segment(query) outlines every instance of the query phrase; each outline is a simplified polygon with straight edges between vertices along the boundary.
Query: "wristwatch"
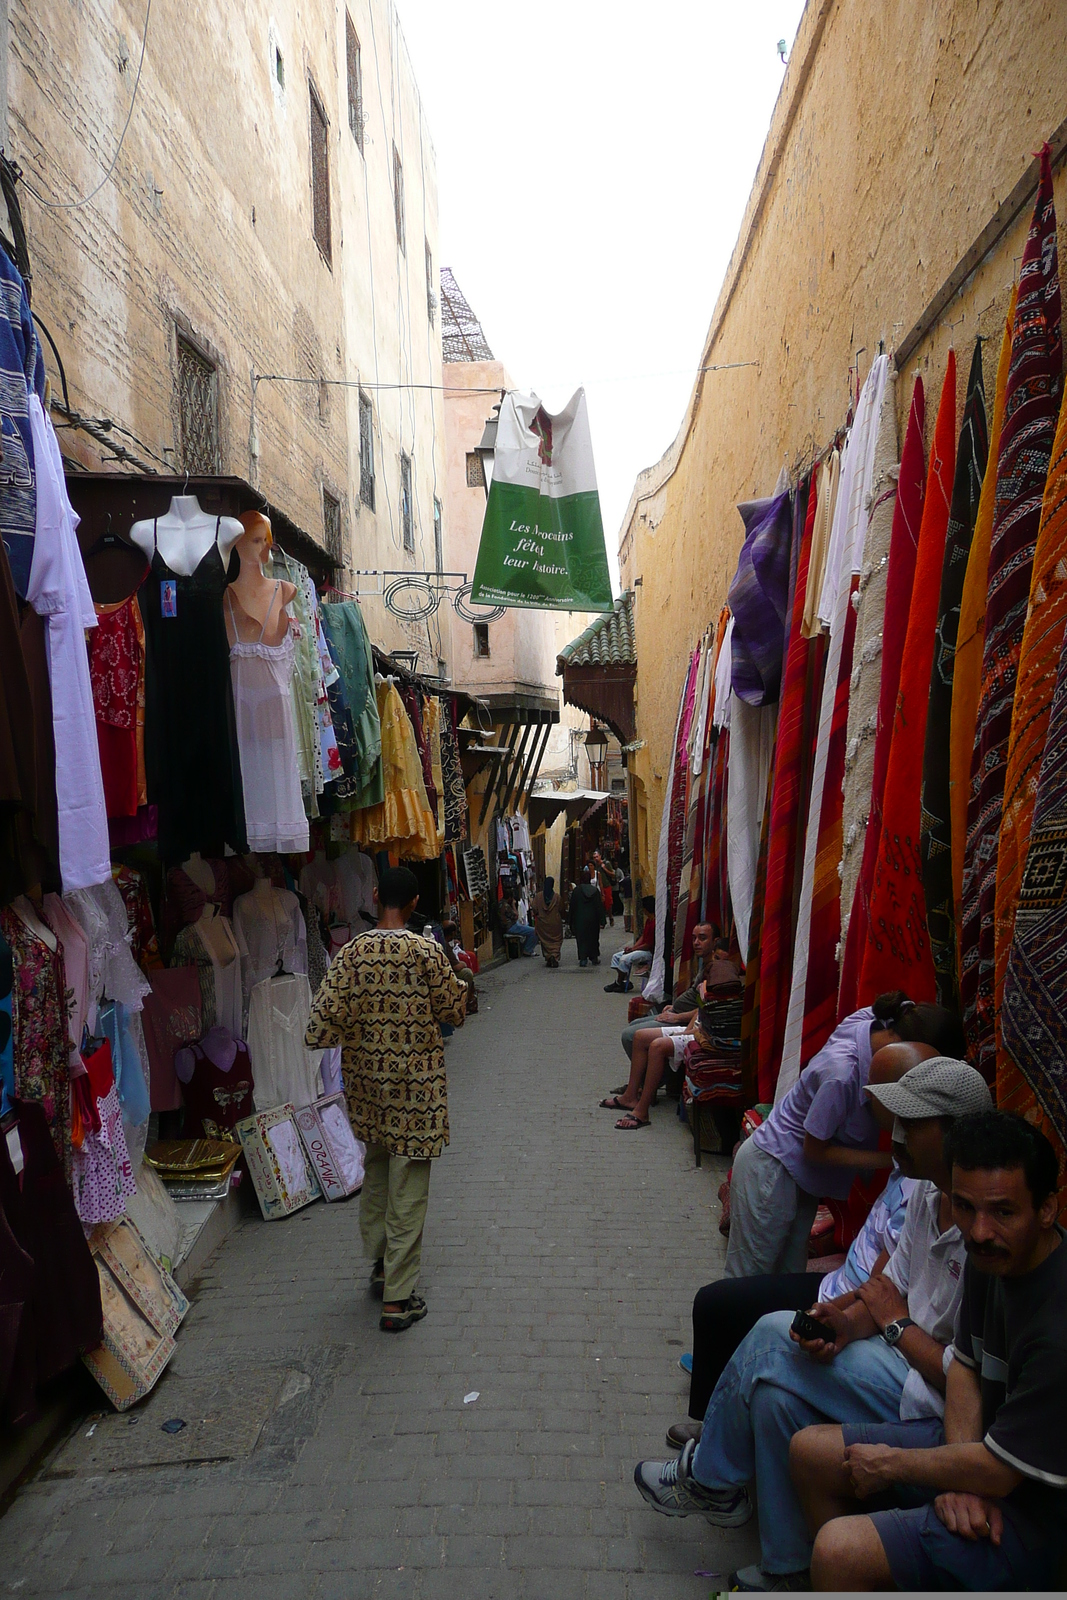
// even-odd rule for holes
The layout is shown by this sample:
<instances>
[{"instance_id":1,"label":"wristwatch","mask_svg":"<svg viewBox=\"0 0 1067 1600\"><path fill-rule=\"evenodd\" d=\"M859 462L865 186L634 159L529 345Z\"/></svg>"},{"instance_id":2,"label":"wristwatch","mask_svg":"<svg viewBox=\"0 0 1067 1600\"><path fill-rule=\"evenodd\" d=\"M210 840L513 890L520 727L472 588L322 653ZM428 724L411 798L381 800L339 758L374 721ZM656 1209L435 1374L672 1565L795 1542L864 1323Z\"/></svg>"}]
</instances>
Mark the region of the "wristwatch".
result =
<instances>
[{"instance_id":1,"label":"wristwatch","mask_svg":"<svg viewBox=\"0 0 1067 1600\"><path fill-rule=\"evenodd\" d=\"M886 1324L882 1331L882 1337L890 1347L896 1347L900 1341L904 1331L907 1327L917 1325L912 1318L905 1316Z\"/></svg>"}]
</instances>

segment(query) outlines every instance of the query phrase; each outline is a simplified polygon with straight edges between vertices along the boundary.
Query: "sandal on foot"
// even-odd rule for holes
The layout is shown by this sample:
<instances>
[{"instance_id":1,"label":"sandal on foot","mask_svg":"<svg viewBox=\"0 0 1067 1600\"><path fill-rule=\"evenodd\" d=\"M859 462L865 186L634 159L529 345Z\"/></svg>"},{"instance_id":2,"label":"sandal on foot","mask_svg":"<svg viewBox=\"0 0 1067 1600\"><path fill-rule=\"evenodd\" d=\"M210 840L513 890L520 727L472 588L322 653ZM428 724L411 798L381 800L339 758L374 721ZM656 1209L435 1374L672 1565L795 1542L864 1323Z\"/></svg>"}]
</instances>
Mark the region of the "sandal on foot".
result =
<instances>
[{"instance_id":1,"label":"sandal on foot","mask_svg":"<svg viewBox=\"0 0 1067 1600\"><path fill-rule=\"evenodd\" d=\"M635 1131L650 1127L650 1119L646 1120L641 1120L631 1113L618 1121L615 1125L616 1131Z\"/></svg>"},{"instance_id":2,"label":"sandal on foot","mask_svg":"<svg viewBox=\"0 0 1067 1600\"><path fill-rule=\"evenodd\" d=\"M427 1315L428 1308L426 1302L417 1294L413 1294L406 1300L398 1303L401 1308L399 1312L383 1312L379 1321L379 1330L394 1333L405 1331L415 1323Z\"/></svg>"},{"instance_id":3,"label":"sandal on foot","mask_svg":"<svg viewBox=\"0 0 1067 1600\"><path fill-rule=\"evenodd\" d=\"M377 1258L374 1262L369 1280L369 1290L372 1296L378 1299L383 1299L385 1281L384 1258Z\"/></svg>"},{"instance_id":4,"label":"sandal on foot","mask_svg":"<svg viewBox=\"0 0 1067 1600\"><path fill-rule=\"evenodd\" d=\"M633 1109L621 1101L620 1096L623 1091L614 1091L599 1103L599 1108L628 1113Z\"/></svg>"}]
</instances>

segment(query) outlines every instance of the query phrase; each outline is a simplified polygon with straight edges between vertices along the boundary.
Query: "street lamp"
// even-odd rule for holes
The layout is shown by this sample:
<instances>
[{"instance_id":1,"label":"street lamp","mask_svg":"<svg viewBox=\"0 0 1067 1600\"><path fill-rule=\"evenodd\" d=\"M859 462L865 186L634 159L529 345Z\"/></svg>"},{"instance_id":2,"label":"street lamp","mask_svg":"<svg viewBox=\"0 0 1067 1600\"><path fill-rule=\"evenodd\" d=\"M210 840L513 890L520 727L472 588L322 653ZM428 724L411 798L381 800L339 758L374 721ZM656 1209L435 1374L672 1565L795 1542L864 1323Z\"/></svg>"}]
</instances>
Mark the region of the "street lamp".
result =
<instances>
[{"instance_id":1,"label":"street lamp","mask_svg":"<svg viewBox=\"0 0 1067 1600\"><path fill-rule=\"evenodd\" d=\"M481 461L483 470L483 486L488 500L494 461L499 415L504 392L501 391L501 400L494 405L492 414L485 424L482 437L476 448L476 453Z\"/></svg>"},{"instance_id":2,"label":"street lamp","mask_svg":"<svg viewBox=\"0 0 1067 1600\"><path fill-rule=\"evenodd\" d=\"M607 736L603 728L594 723L590 727L585 736L585 745L590 766L594 773L601 768L605 760L608 743ZM602 773L599 782L604 782ZM594 783L598 780L594 777Z\"/></svg>"}]
</instances>

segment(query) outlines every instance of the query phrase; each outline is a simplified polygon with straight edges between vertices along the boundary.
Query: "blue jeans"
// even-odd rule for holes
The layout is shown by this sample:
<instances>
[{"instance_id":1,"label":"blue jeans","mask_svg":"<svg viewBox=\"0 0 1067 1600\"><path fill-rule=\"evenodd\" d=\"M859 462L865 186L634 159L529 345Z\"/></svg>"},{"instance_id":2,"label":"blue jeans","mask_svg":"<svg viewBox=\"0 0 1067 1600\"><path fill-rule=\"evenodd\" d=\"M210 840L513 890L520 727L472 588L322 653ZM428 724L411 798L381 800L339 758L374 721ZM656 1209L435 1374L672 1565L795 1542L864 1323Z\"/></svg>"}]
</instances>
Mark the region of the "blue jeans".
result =
<instances>
[{"instance_id":1,"label":"blue jeans","mask_svg":"<svg viewBox=\"0 0 1067 1600\"><path fill-rule=\"evenodd\" d=\"M830 1366L819 1365L788 1338L793 1311L764 1315L741 1343L719 1379L706 1410L702 1435L691 1464L694 1477L708 1488L738 1487L755 1479L758 1495L762 1569L773 1574L803 1571L810 1565L812 1541L789 1474L789 1447L792 1436L802 1428L820 1422L898 1422L901 1393L910 1367L905 1357L877 1336L848 1345Z\"/></svg>"},{"instance_id":2,"label":"blue jeans","mask_svg":"<svg viewBox=\"0 0 1067 1600\"><path fill-rule=\"evenodd\" d=\"M524 941L523 954L530 957L535 954L538 947L538 941L535 929L530 925L517 921L507 929L507 935L521 937Z\"/></svg>"},{"instance_id":3,"label":"blue jeans","mask_svg":"<svg viewBox=\"0 0 1067 1600\"><path fill-rule=\"evenodd\" d=\"M652 957L647 950L626 952L618 951L611 956L611 966L615 971L624 974L632 980L633 975L632 970L634 966L650 966Z\"/></svg>"}]
</instances>

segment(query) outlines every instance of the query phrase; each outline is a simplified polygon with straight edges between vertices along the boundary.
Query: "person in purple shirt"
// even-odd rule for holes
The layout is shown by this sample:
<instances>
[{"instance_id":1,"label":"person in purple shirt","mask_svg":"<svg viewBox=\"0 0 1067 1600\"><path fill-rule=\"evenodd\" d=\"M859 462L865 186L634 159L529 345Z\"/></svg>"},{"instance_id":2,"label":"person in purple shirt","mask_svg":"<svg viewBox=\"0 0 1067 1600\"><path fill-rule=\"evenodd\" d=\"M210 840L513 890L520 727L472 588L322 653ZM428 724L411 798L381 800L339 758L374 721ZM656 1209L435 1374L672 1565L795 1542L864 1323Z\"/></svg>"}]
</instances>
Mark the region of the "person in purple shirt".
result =
<instances>
[{"instance_id":1,"label":"person in purple shirt","mask_svg":"<svg viewBox=\"0 0 1067 1600\"><path fill-rule=\"evenodd\" d=\"M933 1003L915 1003L898 990L883 995L845 1019L799 1077L796 1083L734 1157L730 1188L730 1227L724 1277L739 1278L768 1273L800 1273L806 1268L808 1239L820 1198L846 1199L856 1174L891 1165L891 1155L878 1149L879 1130L865 1093L873 1054L887 1045L901 1041L931 1044L941 1055L962 1058L966 1048L961 1022L956 1014Z\"/></svg>"}]
</instances>

